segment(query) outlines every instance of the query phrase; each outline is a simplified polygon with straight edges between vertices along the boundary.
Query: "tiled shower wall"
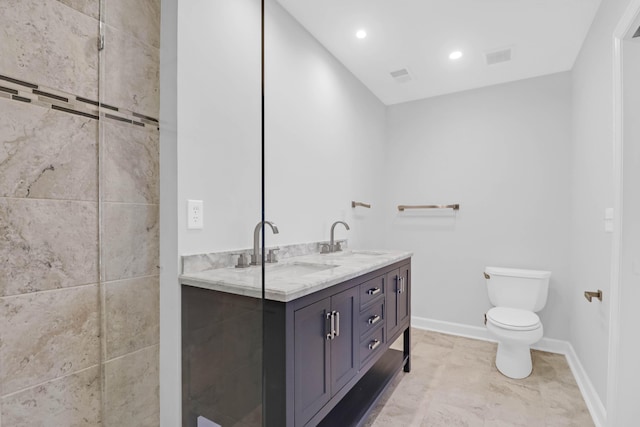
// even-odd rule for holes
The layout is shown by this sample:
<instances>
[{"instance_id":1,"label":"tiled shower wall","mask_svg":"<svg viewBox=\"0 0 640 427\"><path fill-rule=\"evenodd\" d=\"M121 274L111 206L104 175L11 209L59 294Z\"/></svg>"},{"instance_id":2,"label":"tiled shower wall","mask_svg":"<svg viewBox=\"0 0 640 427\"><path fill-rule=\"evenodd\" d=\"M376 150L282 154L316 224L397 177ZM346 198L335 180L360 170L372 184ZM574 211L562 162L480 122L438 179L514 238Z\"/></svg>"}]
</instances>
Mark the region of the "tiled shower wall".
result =
<instances>
[{"instance_id":1,"label":"tiled shower wall","mask_svg":"<svg viewBox=\"0 0 640 427\"><path fill-rule=\"evenodd\" d=\"M99 0L0 0L0 426L155 426L159 425L158 374L159 335L158 224L159 183L158 146L160 0L104 0L105 49L98 53Z\"/></svg>"}]
</instances>

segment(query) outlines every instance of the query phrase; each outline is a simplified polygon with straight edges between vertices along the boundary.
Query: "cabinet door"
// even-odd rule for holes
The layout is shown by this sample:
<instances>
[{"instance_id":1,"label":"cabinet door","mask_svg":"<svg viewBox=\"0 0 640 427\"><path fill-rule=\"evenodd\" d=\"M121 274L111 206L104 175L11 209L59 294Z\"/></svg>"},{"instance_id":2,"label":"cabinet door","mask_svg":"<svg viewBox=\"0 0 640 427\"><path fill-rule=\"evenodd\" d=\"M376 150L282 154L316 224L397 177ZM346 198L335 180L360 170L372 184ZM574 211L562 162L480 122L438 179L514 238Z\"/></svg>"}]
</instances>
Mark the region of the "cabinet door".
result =
<instances>
[{"instance_id":1,"label":"cabinet door","mask_svg":"<svg viewBox=\"0 0 640 427\"><path fill-rule=\"evenodd\" d=\"M329 341L326 334L330 332L327 326L327 314L331 313L330 299L328 298L295 311L294 316L294 389L295 400L294 407L296 426L302 426L328 402L331 396L330 376Z\"/></svg>"},{"instance_id":2,"label":"cabinet door","mask_svg":"<svg viewBox=\"0 0 640 427\"><path fill-rule=\"evenodd\" d=\"M410 263L392 271L387 274L387 281L389 288L386 294L387 323L387 337L392 340L395 339L396 334L400 331L403 323L406 322L410 315Z\"/></svg>"},{"instance_id":3,"label":"cabinet door","mask_svg":"<svg viewBox=\"0 0 640 427\"><path fill-rule=\"evenodd\" d=\"M391 339L395 334L398 328L397 303L400 280L400 273L398 269L387 272L386 283L387 288L386 291L386 315L387 337Z\"/></svg>"},{"instance_id":4,"label":"cabinet door","mask_svg":"<svg viewBox=\"0 0 640 427\"><path fill-rule=\"evenodd\" d=\"M403 265L399 270L399 276L401 281L400 286L400 291L396 292L397 298L397 323L399 325L406 321L410 315L410 269L409 265Z\"/></svg>"},{"instance_id":5,"label":"cabinet door","mask_svg":"<svg viewBox=\"0 0 640 427\"><path fill-rule=\"evenodd\" d=\"M331 365L331 391L332 395L336 393L350 381L357 373L359 359L357 353L359 348L356 343L359 343L358 321L359 307L359 287L354 287L331 297L331 306L332 312L336 317L337 335L334 339L330 341Z\"/></svg>"}]
</instances>

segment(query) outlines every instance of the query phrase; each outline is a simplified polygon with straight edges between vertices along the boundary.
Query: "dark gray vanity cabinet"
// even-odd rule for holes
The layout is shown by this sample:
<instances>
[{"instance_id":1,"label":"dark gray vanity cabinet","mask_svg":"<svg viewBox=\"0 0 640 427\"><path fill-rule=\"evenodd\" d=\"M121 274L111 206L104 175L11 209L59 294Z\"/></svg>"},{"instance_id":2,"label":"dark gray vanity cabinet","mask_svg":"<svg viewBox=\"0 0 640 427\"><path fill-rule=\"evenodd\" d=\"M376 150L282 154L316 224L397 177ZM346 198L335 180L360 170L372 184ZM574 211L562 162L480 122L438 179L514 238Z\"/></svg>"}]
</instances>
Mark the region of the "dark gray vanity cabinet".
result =
<instances>
[{"instance_id":1,"label":"dark gray vanity cabinet","mask_svg":"<svg viewBox=\"0 0 640 427\"><path fill-rule=\"evenodd\" d=\"M410 335L409 282L410 260L407 259L289 302L265 301L264 307L265 333L265 427L346 427L358 425L395 374L403 369L409 371L409 339ZM390 350L389 345L404 331L404 351ZM393 306L393 317L387 307L388 303Z\"/></svg>"},{"instance_id":2,"label":"dark gray vanity cabinet","mask_svg":"<svg viewBox=\"0 0 640 427\"><path fill-rule=\"evenodd\" d=\"M230 426L241 421L249 427L357 427L397 373L410 368L410 258L395 263L287 302L260 299L186 285L182 286L182 341L183 427L194 427L199 416ZM389 349L390 344L404 333L404 350ZM246 414L262 414L261 419L247 423Z\"/></svg>"},{"instance_id":3,"label":"dark gray vanity cabinet","mask_svg":"<svg viewBox=\"0 0 640 427\"><path fill-rule=\"evenodd\" d=\"M308 420L314 415L343 387L356 375L358 367L357 347L354 343L358 310L358 289L354 287L294 311L294 348L295 412L295 420Z\"/></svg>"}]
</instances>

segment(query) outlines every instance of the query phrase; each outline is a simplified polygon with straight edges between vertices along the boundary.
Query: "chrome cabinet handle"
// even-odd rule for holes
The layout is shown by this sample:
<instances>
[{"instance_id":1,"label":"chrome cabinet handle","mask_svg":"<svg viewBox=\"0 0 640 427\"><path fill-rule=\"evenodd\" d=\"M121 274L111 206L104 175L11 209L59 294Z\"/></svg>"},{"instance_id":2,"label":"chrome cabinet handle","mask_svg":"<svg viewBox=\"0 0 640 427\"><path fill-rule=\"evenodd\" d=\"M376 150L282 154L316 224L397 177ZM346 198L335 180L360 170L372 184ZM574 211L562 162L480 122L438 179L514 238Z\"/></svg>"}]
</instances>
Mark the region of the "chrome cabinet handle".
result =
<instances>
[{"instance_id":1,"label":"chrome cabinet handle","mask_svg":"<svg viewBox=\"0 0 640 427\"><path fill-rule=\"evenodd\" d=\"M377 348L381 343L381 341L377 339L376 339L372 341L371 341L368 346L369 350L373 350Z\"/></svg>"},{"instance_id":2,"label":"chrome cabinet handle","mask_svg":"<svg viewBox=\"0 0 640 427\"><path fill-rule=\"evenodd\" d=\"M375 316L371 316L368 320L368 324L370 324L371 325L376 323L381 320L381 317L378 315L373 315Z\"/></svg>"},{"instance_id":3,"label":"chrome cabinet handle","mask_svg":"<svg viewBox=\"0 0 640 427\"><path fill-rule=\"evenodd\" d=\"M397 293L400 294L404 293L405 291L405 277L399 276L398 275L398 280Z\"/></svg>"},{"instance_id":4,"label":"chrome cabinet handle","mask_svg":"<svg viewBox=\"0 0 640 427\"><path fill-rule=\"evenodd\" d=\"M372 288L367 291L367 294L370 295L375 295L381 292L381 289L376 287L377 288Z\"/></svg>"},{"instance_id":5,"label":"chrome cabinet handle","mask_svg":"<svg viewBox=\"0 0 640 427\"><path fill-rule=\"evenodd\" d=\"M334 337L333 333L334 329L334 320L333 313L329 312L327 313L326 314L326 320L329 320L329 333L326 334L326 339L331 341Z\"/></svg>"},{"instance_id":6,"label":"chrome cabinet handle","mask_svg":"<svg viewBox=\"0 0 640 427\"><path fill-rule=\"evenodd\" d=\"M336 320L335 325L334 338L339 336L340 334L340 316L339 312L335 311L333 313L335 317Z\"/></svg>"}]
</instances>

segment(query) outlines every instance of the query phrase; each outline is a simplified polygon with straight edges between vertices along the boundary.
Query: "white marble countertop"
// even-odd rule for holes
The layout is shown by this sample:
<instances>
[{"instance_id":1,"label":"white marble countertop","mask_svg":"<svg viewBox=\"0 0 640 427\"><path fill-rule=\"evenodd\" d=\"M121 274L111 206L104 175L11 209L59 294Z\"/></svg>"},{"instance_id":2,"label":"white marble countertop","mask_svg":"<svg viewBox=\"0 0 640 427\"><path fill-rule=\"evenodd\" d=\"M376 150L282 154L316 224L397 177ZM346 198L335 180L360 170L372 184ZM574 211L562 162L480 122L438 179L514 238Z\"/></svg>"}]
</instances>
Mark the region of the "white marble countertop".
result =
<instances>
[{"instance_id":1,"label":"white marble countertop","mask_svg":"<svg viewBox=\"0 0 640 427\"><path fill-rule=\"evenodd\" d=\"M265 277L266 284L265 295L266 299L283 302L288 302L408 258L412 256L412 252L379 250L349 250L330 254L316 254L293 257L266 266ZM262 296L262 275L260 266L252 266L244 269L222 268L180 275L179 279L181 284L257 298Z\"/></svg>"}]
</instances>

